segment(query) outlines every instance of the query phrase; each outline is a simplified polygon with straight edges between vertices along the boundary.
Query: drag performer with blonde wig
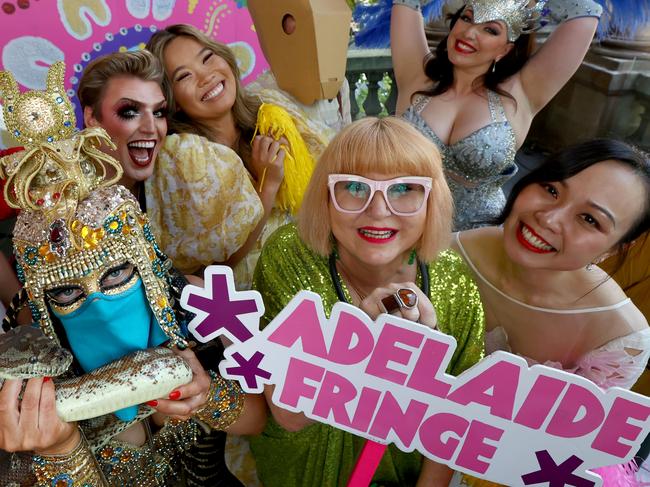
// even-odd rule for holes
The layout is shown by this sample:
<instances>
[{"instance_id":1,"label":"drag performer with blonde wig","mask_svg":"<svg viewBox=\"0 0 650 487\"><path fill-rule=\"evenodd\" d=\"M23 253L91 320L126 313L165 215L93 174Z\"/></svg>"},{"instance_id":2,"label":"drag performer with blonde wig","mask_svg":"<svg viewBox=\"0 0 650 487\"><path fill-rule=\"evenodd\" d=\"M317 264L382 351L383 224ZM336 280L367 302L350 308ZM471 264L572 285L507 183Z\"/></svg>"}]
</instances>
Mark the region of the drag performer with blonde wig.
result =
<instances>
[{"instance_id":1,"label":"drag performer with blonde wig","mask_svg":"<svg viewBox=\"0 0 650 487\"><path fill-rule=\"evenodd\" d=\"M174 389L169 396L75 423L60 420L55 409L55 389L62 386L57 378L29 378L21 394L22 379L6 380L0 389L0 449L11 452L28 452L11 458L11 469L0 472L2 486L16 480L18 470L24 471L32 483L40 486L171 485L180 480L192 485L228 485L239 485L226 469L222 455L203 462L190 447L206 433L231 427L245 409L256 418L250 423L243 417L230 431L255 432L263 418L238 386L214 372L224 348L216 343L207 350L190 350L186 337L187 316L177 307L176 297L186 282L157 246L146 218L132 194L124 187L112 184L123 175L118 161L98 149L100 144L113 145L102 128L93 128L75 133L73 110L63 88L64 65L58 62L50 69L46 91L21 94L11 74L0 72L0 91L4 104L4 117L9 129L26 149L1 159L2 176L6 178L5 197L10 205L21 209L14 231L14 244L18 271L35 324L48 337L72 353L74 360L63 378L80 377L136 351L166 345L191 368L191 382ZM137 392L139 385L135 381L123 394ZM112 386L110 375L99 388ZM9 316L7 329L16 325ZM73 399L83 403L83 396Z\"/></svg>"}]
</instances>

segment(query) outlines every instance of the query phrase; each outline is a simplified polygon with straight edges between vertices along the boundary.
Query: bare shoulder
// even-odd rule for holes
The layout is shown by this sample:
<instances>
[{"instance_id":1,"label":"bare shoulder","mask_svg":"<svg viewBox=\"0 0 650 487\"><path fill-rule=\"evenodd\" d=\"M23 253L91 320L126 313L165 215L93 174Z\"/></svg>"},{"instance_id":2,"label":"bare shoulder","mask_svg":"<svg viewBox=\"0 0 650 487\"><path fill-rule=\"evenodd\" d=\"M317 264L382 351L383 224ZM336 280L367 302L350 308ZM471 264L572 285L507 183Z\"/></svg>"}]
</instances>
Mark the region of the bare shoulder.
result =
<instances>
[{"instance_id":1,"label":"bare shoulder","mask_svg":"<svg viewBox=\"0 0 650 487\"><path fill-rule=\"evenodd\" d=\"M622 302L628 298L618 283L599 267L595 266L593 269L584 271L583 275L589 287L594 286L593 290L590 294L592 295L591 299L602 305L613 305Z\"/></svg>"},{"instance_id":2,"label":"bare shoulder","mask_svg":"<svg viewBox=\"0 0 650 487\"><path fill-rule=\"evenodd\" d=\"M399 89L396 110L396 115L400 115L406 111L412 103L415 95L419 92L425 92L432 89L432 81L422 72L405 83L405 87Z\"/></svg>"},{"instance_id":3,"label":"bare shoulder","mask_svg":"<svg viewBox=\"0 0 650 487\"><path fill-rule=\"evenodd\" d=\"M457 251L461 251L459 240L462 248L471 258L481 255L483 250L494 247L501 239L502 231L500 227L482 227L455 233L452 242L452 248Z\"/></svg>"},{"instance_id":4,"label":"bare shoulder","mask_svg":"<svg viewBox=\"0 0 650 487\"><path fill-rule=\"evenodd\" d=\"M499 274L498 263L502 261L503 248L502 241L502 230L498 227L483 227L457 233L453 241L452 248L458 252L467 262L473 270L481 275L486 279L493 282Z\"/></svg>"},{"instance_id":5,"label":"bare shoulder","mask_svg":"<svg viewBox=\"0 0 650 487\"><path fill-rule=\"evenodd\" d=\"M647 320L640 310L634 305L617 282L606 273L599 268L590 271L584 271L587 275L587 287L591 289L583 298L580 306L591 307L611 307L611 311L614 315L627 322L627 326L634 332L648 328L648 324Z\"/></svg>"}]
</instances>

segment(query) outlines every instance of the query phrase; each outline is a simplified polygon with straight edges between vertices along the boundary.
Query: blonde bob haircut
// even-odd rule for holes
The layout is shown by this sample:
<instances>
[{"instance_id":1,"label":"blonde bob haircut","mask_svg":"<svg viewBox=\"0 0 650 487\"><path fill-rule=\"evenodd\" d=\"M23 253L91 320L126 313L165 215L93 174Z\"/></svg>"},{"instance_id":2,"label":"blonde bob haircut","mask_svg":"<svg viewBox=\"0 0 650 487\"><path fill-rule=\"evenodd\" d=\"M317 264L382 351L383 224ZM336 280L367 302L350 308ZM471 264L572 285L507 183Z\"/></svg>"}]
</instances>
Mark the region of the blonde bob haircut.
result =
<instances>
[{"instance_id":1,"label":"blonde bob haircut","mask_svg":"<svg viewBox=\"0 0 650 487\"><path fill-rule=\"evenodd\" d=\"M436 146L413 127L403 120L393 117L382 118L368 117L348 125L332 140L319 159L304 197L298 217L298 231L303 241L319 255L328 256L333 250L333 239L329 217L321 217L329 214L328 175L333 174L353 174L362 176L372 173L384 174L387 178L405 176L423 176L432 178L432 188L427 201L426 217L423 234L418 242L416 249L419 259L424 262L434 261L439 252L448 246L452 227L453 205L451 194L443 174L440 153Z\"/></svg>"}]
</instances>

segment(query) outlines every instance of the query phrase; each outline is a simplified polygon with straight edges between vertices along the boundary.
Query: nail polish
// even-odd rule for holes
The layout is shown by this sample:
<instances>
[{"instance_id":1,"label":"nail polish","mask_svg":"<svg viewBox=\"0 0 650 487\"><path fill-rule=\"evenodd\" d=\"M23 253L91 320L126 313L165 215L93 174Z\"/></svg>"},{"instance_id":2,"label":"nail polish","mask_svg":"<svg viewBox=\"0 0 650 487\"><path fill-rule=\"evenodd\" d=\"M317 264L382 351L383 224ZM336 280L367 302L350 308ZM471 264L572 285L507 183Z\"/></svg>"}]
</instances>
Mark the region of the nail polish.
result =
<instances>
[{"instance_id":1,"label":"nail polish","mask_svg":"<svg viewBox=\"0 0 650 487\"><path fill-rule=\"evenodd\" d=\"M43 383L45 383L52 380L52 378L50 377L44 377L43 379Z\"/></svg>"},{"instance_id":2,"label":"nail polish","mask_svg":"<svg viewBox=\"0 0 650 487\"><path fill-rule=\"evenodd\" d=\"M172 400L176 400L180 399L181 394L180 391L176 390L174 391L172 391L169 395L169 399Z\"/></svg>"},{"instance_id":3,"label":"nail polish","mask_svg":"<svg viewBox=\"0 0 650 487\"><path fill-rule=\"evenodd\" d=\"M148 401L146 404L151 407L156 407L158 405L158 401L156 400L150 400L152 401Z\"/></svg>"}]
</instances>

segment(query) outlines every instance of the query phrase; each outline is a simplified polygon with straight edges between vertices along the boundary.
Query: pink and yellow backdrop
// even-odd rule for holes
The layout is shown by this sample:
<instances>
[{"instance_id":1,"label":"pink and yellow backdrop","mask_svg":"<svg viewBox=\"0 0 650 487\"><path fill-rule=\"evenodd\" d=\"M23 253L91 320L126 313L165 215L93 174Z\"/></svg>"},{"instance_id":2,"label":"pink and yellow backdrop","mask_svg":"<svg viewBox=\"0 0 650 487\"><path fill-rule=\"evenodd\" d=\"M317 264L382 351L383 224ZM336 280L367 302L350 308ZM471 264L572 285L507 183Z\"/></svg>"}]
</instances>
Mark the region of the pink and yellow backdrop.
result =
<instances>
[{"instance_id":1,"label":"pink and yellow backdrop","mask_svg":"<svg viewBox=\"0 0 650 487\"><path fill-rule=\"evenodd\" d=\"M82 71L91 60L110 52L142 48L153 32L171 23L188 23L196 26L214 39L229 44L236 52L244 84L251 82L268 67L260 49L254 27L244 0L0 0L0 69L12 71L16 79L23 89L44 89L47 70L54 61L64 61L66 65L66 88L80 120L75 91ZM5 132L0 142L0 148L12 145Z\"/></svg>"}]
</instances>

